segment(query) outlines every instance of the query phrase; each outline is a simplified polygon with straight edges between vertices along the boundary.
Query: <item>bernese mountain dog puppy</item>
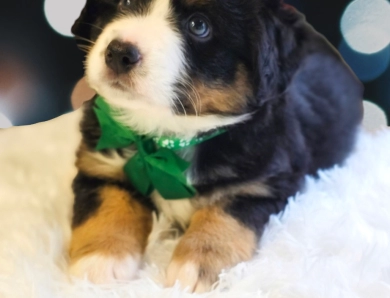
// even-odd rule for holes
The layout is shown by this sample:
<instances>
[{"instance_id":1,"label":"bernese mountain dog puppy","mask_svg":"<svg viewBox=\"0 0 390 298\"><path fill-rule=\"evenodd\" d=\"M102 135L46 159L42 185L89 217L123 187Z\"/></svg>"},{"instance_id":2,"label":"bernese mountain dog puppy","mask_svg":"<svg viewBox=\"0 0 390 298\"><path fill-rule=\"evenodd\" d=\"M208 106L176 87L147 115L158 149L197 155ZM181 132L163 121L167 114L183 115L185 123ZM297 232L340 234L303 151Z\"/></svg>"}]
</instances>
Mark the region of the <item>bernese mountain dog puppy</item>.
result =
<instances>
[{"instance_id":1,"label":"bernese mountain dog puppy","mask_svg":"<svg viewBox=\"0 0 390 298\"><path fill-rule=\"evenodd\" d=\"M352 150L362 116L362 86L334 48L306 22L304 16L292 7L278 0L89 0L72 29L82 48L87 50L86 73L89 84L100 95L84 104L81 130L83 138L77 154L78 173L73 184L75 197L70 254L70 273L100 283L133 279L140 264L152 225L152 213L163 214L184 232L173 254L166 272L166 286L172 286L178 280L182 286L196 292L208 291L222 270L252 258L270 215L282 211L287 203L287 199L303 189L305 175L315 175L319 169L326 169L342 163ZM133 139L122 142L123 135ZM111 139L104 146L101 139Z\"/></svg>"}]
</instances>

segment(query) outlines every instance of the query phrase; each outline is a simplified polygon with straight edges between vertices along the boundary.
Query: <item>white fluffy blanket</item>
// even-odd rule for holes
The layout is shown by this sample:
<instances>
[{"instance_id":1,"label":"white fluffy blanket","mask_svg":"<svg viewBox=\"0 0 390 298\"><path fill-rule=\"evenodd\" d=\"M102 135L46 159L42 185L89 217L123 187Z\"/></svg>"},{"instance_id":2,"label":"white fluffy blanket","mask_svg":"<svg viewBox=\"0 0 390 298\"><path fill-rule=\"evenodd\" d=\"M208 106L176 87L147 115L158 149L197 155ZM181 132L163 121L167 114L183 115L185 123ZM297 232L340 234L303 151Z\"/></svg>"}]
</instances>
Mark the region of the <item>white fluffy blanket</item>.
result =
<instances>
[{"instance_id":1,"label":"white fluffy blanket","mask_svg":"<svg viewBox=\"0 0 390 298\"><path fill-rule=\"evenodd\" d=\"M317 181L307 178L307 191L291 199L284 214L272 217L253 260L221 273L220 280L213 292L203 295L207 297L374 297L390 297L390 131L383 131L374 135L361 134L357 150L344 168L337 168L321 173L321 179ZM81 280L72 280L67 274L66 246L69 240L72 199L70 184L75 173L74 162L74 152L80 137L77 131L77 122L80 115L76 112L42 124L0 131L0 297L45 297L189 297L192 295L181 291L177 287L168 289L161 286L164 269L177 240L160 240L166 225L164 220L155 225L146 257L148 262L140 272L137 280L124 284L97 286Z\"/></svg>"}]
</instances>

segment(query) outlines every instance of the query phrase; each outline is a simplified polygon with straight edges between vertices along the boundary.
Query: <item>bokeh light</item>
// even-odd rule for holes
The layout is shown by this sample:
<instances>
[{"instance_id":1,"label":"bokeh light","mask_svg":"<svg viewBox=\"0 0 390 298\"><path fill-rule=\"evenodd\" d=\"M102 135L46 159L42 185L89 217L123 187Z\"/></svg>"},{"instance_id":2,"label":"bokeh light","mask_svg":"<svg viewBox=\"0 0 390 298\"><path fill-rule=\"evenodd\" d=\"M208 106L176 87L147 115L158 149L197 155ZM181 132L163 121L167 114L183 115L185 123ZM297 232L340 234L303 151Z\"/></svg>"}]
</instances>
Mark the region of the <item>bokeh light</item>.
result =
<instances>
[{"instance_id":1,"label":"bokeh light","mask_svg":"<svg viewBox=\"0 0 390 298\"><path fill-rule=\"evenodd\" d=\"M72 37L71 28L74 22L78 17L80 13L86 2L86 0L45 0L44 5L44 10L47 21L54 30L63 36Z\"/></svg>"},{"instance_id":2,"label":"bokeh light","mask_svg":"<svg viewBox=\"0 0 390 298\"><path fill-rule=\"evenodd\" d=\"M364 114L363 125L365 129L371 132L374 132L381 128L386 127L388 122L386 115L383 109L378 105L370 101L366 100L363 102L364 110Z\"/></svg>"},{"instance_id":3,"label":"bokeh light","mask_svg":"<svg viewBox=\"0 0 390 298\"><path fill-rule=\"evenodd\" d=\"M17 52L3 51L0 48L0 113L4 113L2 118L6 117L12 119L13 124L17 125L19 119L28 117L34 109L40 109L39 104L40 94L41 82L39 73L35 71L30 63Z\"/></svg>"},{"instance_id":4,"label":"bokeh light","mask_svg":"<svg viewBox=\"0 0 390 298\"><path fill-rule=\"evenodd\" d=\"M371 54L381 51L389 45L390 41L390 2L386 0L353 0L347 7L341 19L341 30L346 41L350 47L356 51L367 54Z\"/></svg>"},{"instance_id":5,"label":"bokeh light","mask_svg":"<svg viewBox=\"0 0 390 298\"><path fill-rule=\"evenodd\" d=\"M12 126L12 123L11 122L5 115L0 112L0 129L4 128L8 128Z\"/></svg>"},{"instance_id":6,"label":"bokeh light","mask_svg":"<svg viewBox=\"0 0 390 298\"><path fill-rule=\"evenodd\" d=\"M381 76L385 72L389 65L390 61L390 45L380 51L373 54L365 54L354 51L344 40L340 43L339 50L341 54L345 60L355 73L360 80L364 82L369 82L374 80Z\"/></svg>"}]
</instances>

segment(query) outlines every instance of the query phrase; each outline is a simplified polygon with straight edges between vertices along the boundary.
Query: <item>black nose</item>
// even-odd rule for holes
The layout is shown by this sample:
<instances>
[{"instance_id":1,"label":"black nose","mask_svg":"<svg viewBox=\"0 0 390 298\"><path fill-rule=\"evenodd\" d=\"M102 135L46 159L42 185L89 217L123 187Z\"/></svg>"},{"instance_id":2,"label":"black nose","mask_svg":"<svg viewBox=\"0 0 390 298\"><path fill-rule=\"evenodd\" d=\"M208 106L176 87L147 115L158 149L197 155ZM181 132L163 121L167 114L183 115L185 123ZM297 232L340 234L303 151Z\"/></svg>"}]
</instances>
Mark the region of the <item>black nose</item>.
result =
<instances>
[{"instance_id":1,"label":"black nose","mask_svg":"<svg viewBox=\"0 0 390 298\"><path fill-rule=\"evenodd\" d=\"M125 43L118 40L113 40L108 46L106 51L105 56L106 65L119 74L128 72L141 58L140 54L137 48L133 45L129 43Z\"/></svg>"}]
</instances>

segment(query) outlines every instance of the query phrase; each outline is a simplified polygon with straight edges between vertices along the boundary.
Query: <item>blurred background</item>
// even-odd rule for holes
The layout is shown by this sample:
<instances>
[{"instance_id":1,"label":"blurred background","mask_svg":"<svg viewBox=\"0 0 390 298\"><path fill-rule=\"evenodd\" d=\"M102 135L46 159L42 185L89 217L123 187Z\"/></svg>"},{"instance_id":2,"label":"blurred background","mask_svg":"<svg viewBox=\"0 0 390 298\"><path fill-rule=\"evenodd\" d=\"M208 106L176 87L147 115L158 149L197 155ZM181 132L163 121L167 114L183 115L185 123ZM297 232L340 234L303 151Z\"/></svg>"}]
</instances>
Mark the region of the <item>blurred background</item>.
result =
<instances>
[{"instance_id":1,"label":"blurred background","mask_svg":"<svg viewBox=\"0 0 390 298\"><path fill-rule=\"evenodd\" d=\"M71 26L85 4L85 0L0 0L0 128L8 127L12 125L26 125L51 119L72 110L71 97L76 85L83 76L83 64L84 54L78 50L70 32ZM326 36L333 45L337 47L346 61L365 85L365 99L382 107L390 118L390 0L285 0L305 13L308 20L317 30Z\"/></svg>"}]
</instances>

